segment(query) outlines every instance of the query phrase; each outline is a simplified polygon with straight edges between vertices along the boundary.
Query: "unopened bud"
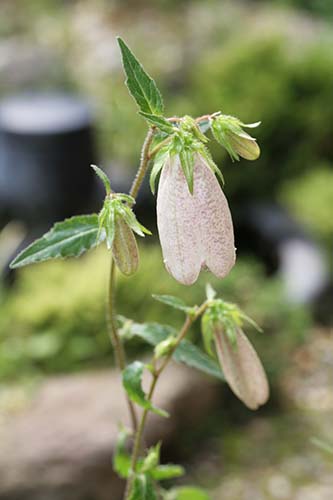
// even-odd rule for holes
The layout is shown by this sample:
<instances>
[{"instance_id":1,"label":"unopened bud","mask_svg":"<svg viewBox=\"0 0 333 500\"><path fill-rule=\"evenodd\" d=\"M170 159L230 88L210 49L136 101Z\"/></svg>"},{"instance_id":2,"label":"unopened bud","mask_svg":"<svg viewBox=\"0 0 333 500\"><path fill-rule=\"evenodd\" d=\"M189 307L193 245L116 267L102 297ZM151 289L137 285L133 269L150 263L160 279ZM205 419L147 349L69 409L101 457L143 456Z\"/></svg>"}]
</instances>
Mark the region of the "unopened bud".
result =
<instances>
[{"instance_id":1,"label":"unopened bud","mask_svg":"<svg viewBox=\"0 0 333 500\"><path fill-rule=\"evenodd\" d=\"M260 124L260 122L252 124L245 124L235 117L224 115L218 115L212 122L211 128L215 139L226 149L233 160L239 160L239 157L249 160L256 160L260 155L260 149L255 138L254 138L244 131L242 127L254 128Z\"/></svg>"},{"instance_id":2,"label":"unopened bud","mask_svg":"<svg viewBox=\"0 0 333 500\"><path fill-rule=\"evenodd\" d=\"M120 217L116 215L114 236L112 244L112 251L113 257L118 268L124 275L129 276L133 274L137 271L139 263L139 253L135 237L132 230L124 220Z\"/></svg>"}]
</instances>

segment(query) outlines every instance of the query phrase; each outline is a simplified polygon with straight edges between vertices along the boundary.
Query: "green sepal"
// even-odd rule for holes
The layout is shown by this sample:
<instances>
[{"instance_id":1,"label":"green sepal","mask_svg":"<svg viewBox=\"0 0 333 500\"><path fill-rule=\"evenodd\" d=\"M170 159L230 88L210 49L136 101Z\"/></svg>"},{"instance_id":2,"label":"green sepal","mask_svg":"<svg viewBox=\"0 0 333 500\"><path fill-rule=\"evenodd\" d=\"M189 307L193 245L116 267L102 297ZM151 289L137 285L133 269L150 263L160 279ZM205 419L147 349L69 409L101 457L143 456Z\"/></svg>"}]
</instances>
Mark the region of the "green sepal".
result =
<instances>
[{"instance_id":1,"label":"green sepal","mask_svg":"<svg viewBox=\"0 0 333 500\"><path fill-rule=\"evenodd\" d=\"M140 468L140 472L146 473L151 471L156 468L156 467L160 462L160 456L161 442L158 442L157 444L149 449L145 458L144 459Z\"/></svg>"},{"instance_id":2,"label":"green sepal","mask_svg":"<svg viewBox=\"0 0 333 500\"><path fill-rule=\"evenodd\" d=\"M205 136L196 122L195 119L190 116L187 115L183 117L181 121L180 128L186 132L192 133L197 139L203 143L207 143L209 139Z\"/></svg>"},{"instance_id":3,"label":"green sepal","mask_svg":"<svg viewBox=\"0 0 333 500\"><path fill-rule=\"evenodd\" d=\"M220 180L222 184L223 187L225 183L223 175L220 169L216 164L213 159L209 150L203 145L204 146L200 149L200 153L206 161L208 165L213 172Z\"/></svg>"},{"instance_id":4,"label":"green sepal","mask_svg":"<svg viewBox=\"0 0 333 500\"><path fill-rule=\"evenodd\" d=\"M73 257L78 257L88 250L95 247L105 239L105 234L99 232L98 216L95 213L90 215L75 216L60 222L56 223L49 232L39 239L35 241L16 256L9 266L13 269L27 265L54 259Z\"/></svg>"},{"instance_id":5,"label":"green sepal","mask_svg":"<svg viewBox=\"0 0 333 500\"><path fill-rule=\"evenodd\" d=\"M139 114L144 117L149 124L157 127L158 129L167 134L173 134L175 130L174 129L173 125L166 119L162 116L152 114L143 112L144 111L139 111Z\"/></svg>"},{"instance_id":6,"label":"green sepal","mask_svg":"<svg viewBox=\"0 0 333 500\"><path fill-rule=\"evenodd\" d=\"M129 500L157 500L157 495L154 486L152 478L147 474L136 474L133 481L133 485L130 493Z\"/></svg>"},{"instance_id":7,"label":"green sepal","mask_svg":"<svg viewBox=\"0 0 333 500\"><path fill-rule=\"evenodd\" d=\"M134 361L123 370L122 377L123 385L130 399L137 404L143 408L149 410L158 415L164 417L168 417L169 415L167 412L154 406L147 398L142 388L142 378L143 372L145 368L145 364L140 361Z\"/></svg>"},{"instance_id":8,"label":"green sepal","mask_svg":"<svg viewBox=\"0 0 333 500\"><path fill-rule=\"evenodd\" d=\"M119 432L114 454L113 459L113 468L116 473L121 477L125 479L129 477L130 472L131 468L131 458L130 454L126 451L126 442L133 432L123 426L121 426Z\"/></svg>"},{"instance_id":9,"label":"green sepal","mask_svg":"<svg viewBox=\"0 0 333 500\"><path fill-rule=\"evenodd\" d=\"M122 54L123 65L126 76L126 84L130 93L136 102L142 112L154 115L159 115L163 113L164 108L161 94L157 87L155 82L146 72L143 67L122 39L118 36L117 40Z\"/></svg>"},{"instance_id":10,"label":"green sepal","mask_svg":"<svg viewBox=\"0 0 333 500\"><path fill-rule=\"evenodd\" d=\"M213 351L212 348L212 343L214 339L214 329L213 329L211 320L208 313L204 313L201 318L201 328L204 346L206 351L210 356L214 357Z\"/></svg>"},{"instance_id":11,"label":"green sepal","mask_svg":"<svg viewBox=\"0 0 333 500\"><path fill-rule=\"evenodd\" d=\"M194 179L194 150L189 147L184 147L179 153L179 157L182 169L187 182L188 187L191 194L193 194L193 190L194 186L193 187Z\"/></svg>"},{"instance_id":12,"label":"green sepal","mask_svg":"<svg viewBox=\"0 0 333 500\"><path fill-rule=\"evenodd\" d=\"M109 178L107 176L104 171L97 166L92 164L91 166L97 175L102 181L104 185L106 193L106 195L109 195L111 192L111 186Z\"/></svg>"},{"instance_id":13,"label":"green sepal","mask_svg":"<svg viewBox=\"0 0 333 500\"><path fill-rule=\"evenodd\" d=\"M155 155L154 160L153 168L152 168L150 176L150 188L152 192L153 196L155 193L156 179L159 174L164 166L169 156L169 147L167 146L163 148Z\"/></svg>"}]
</instances>

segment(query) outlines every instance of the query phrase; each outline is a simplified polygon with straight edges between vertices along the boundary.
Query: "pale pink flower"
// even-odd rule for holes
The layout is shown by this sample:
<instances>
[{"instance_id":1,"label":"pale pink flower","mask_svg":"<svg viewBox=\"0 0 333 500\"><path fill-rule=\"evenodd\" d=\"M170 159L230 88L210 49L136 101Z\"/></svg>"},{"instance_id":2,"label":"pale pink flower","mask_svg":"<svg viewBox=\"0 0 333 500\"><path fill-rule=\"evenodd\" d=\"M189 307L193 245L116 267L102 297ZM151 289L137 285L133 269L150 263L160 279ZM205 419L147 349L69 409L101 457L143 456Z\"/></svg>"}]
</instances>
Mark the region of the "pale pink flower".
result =
<instances>
[{"instance_id":1,"label":"pale pink flower","mask_svg":"<svg viewBox=\"0 0 333 500\"><path fill-rule=\"evenodd\" d=\"M191 285L196 281L202 268L207 268L215 275L221 279L229 273L235 262L234 234L230 210L225 196L214 174L200 154L196 154L194 169L194 189L193 194L190 193L181 165L178 154L168 159L163 168L159 184L157 199L157 220L159 234L165 266L171 275L178 281L186 285Z\"/></svg>"},{"instance_id":2,"label":"pale pink flower","mask_svg":"<svg viewBox=\"0 0 333 500\"><path fill-rule=\"evenodd\" d=\"M269 387L265 371L257 354L249 340L239 327L236 331L236 343L234 346L225 332L219 327L214 333L216 349L219 361L228 384L236 396L250 409L255 410L266 402L269 396Z\"/></svg>"}]
</instances>

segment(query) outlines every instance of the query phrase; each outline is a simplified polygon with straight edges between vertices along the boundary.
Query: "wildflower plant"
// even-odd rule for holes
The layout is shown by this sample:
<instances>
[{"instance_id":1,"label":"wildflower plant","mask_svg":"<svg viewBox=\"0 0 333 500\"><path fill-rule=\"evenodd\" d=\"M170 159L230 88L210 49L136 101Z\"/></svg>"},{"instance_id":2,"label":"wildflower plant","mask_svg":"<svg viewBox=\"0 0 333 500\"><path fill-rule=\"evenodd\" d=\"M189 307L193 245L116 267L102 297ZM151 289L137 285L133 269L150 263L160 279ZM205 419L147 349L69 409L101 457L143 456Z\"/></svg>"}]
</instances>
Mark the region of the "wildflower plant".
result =
<instances>
[{"instance_id":1,"label":"wildflower plant","mask_svg":"<svg viewBox=\"0 0 333 500\"><path fill-rule=\"evenodd\" d=\"M116 275L118 271L128 276L134 275L139 265L139 253L135 237L152 234L137 219L134 211L136 197L150 167L150 184L153 195L157 192L157 217L159 237L166 269L175 279L185 285L191 285L196 281L201 270L206 268L219 278L223 278L231 271L236 259L232 219L227 200L222 189L224 182L221 171L214 162L207 147L209 132L228 152L233 160L245 159L254 160L261 154L256 140L242 129L257 127L259 123L246 125L236 118L224 115L219 111L196 118L188 116L170 118L165 115L162 97L154 81L146 72L124 41L118 38L128 89L139 109L139 113L147 122L148 132L143 145L139 167L128 194L114 192L109 178L99 167L91 166L105 186L105 199L99 214L75 216L55 224L51 230L20 253L10 265L15 268L52 259L81 256L85 251L105 243L110 253L110 267L107 308L107 324L117 364L122 373L122 381L130 417L131 429L121 428L113 461L114 469L127 483L124 495L125 500L180 500L184 499L199 500L210 498L202 490L192 487L164 488L163 481L184 475L182 466L160 463L161 442L145 450L143 436L148 414L152 412L166 419L169 414L163 409L156 407L153 401L158 380L171 360L184 363L222 381L226 381L237 397L249 408L256 409L267 401L269 393L268 384L262 364L243 330L246 325L258 327L239 307L218 297L208 284L205 298L200 305L188 306L182 299L167 295L152 295L154 299L181 311L185 317L183 325L179 331L167 325L146 323L140 324L116 314ZM137 337L153 346L153 355L148 363L138 360L128 363L125 350L126 339ZM205 353L185 338L191 327L200 317ZM150 387L147 393L142 389L143 372L149 372L151 378Z\"/></svg>"}]
</instances>

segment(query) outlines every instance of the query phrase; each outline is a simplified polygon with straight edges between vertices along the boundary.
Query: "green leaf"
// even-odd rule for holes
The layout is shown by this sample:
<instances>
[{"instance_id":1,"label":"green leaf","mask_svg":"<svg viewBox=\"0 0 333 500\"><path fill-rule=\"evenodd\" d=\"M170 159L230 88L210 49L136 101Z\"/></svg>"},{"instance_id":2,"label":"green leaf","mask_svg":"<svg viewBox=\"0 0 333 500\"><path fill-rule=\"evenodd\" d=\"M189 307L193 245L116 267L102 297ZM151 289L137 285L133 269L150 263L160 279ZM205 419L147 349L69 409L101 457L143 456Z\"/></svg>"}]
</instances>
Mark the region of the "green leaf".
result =
<instances>
[{"instance_id":1,"label":"green leaf","mask_svg":"<svg viewBox=\"0 0 333 500\"><path fill-rule=\"evenodd\" d=\"M16 268L35 263L53 259L71 257L78 257L86 251L96 246L103 241L105 237L104 233L99 234L98 216L95 213L90 215L76 216L55 224L52 229L41 238L35 241L20 253L10 264L10 268Z\"/></svg>"},{"instance_id":2,"label":"green leaf","mask_svg":"<svg viewBox=\"0 0 333 500\"><path fill-rule=\"evenodd\" d=\"M131 457L127 451L125 447L126 442L131 433L132 432L124 427L121 427L117 441L116 446L115 452L113 458L113 466L114 470L120 477L124 478L128 478L131 468Z\"/></svg>"},{"instance_id":3,"label":"green leaf","mask_svg":"<svg viewBox=\"0 0 333 500\"><path fill-rule=\"evenodd\" d=\"M204 373L219 379L225 381L224 376L218 364L201 350L192 343L185 339L180 344L173 354L173 359L178 362L183 363ZM155 323L145 323L147 324L132 323L130 328L133 336L138 336L149 344L155 346L169 337L177 335L177 331L172 327Z\"/></svg>"},{"instance_id":4,"label":"green leaf","mask_svg":"<svg viewBox=\"0 0 333 500\"><path fill-rule=\"evenodd\" d=\"M103 170L98 167L94 165L91 165L91 166L97 175L102 181L104 185L106 192L106 193L108 196L111 192L111 187L109 178L107 176Z\"/></svg>"},{"instance_id":5,"label":"green leaf","mask_svg":"<svg viewBox=\"0 0 333 500\"><path fill-rule=\"evenodd\" d=\"M160 116L139 111L139 114L145 118L149 124L156 126L158 129L167 134L173 134L174 132L174 128L171 123L162 116Z\"/></svg>"},{"instance_id":6,"label":"green leaf","mask_svg":"<svg viewBox=\"0 0 333 500\"><path fill-rule=\"evenodd\" d=\"M124 70L127 77L126 84L130 93L138 105L142 112L154 115L159 115L163 113L163 103L161 94L154 81L146 72L129 48L122 39L118 37L118 42L122 55Z\"/></svg>"},{"instance_id":7,"label":"green leaf","mask_svg":"<svg viewBox=\"0 0 333 500\"><path fill-rule=\"evenodd\" d=\"M155 413L160 416L164 417L168 417L168 413L165 411L156 407L147 399L145 394L142 388L142 377L145 366L141 361L135 361L127 366L123 371L122 377L123 385L130 399L137 404L145 409L149 410Z\"/></svg>"},{"instance_id":8,"label":"green leaf","mask_svg":"<svg viewBox=\"0 0 333 500\"><path fill-rule=\"evenodd\" d=\"M161 441L154 446L149 449L145 458L142 464L140 471L145 473L151 471L151 470L156 468L160 461L160 455Z\"/></svg>"},{"instance_id":9,"label":"green leaf","mask_svg":"<svg viewBox=\"0 0 333 500\"><path fill-rule=\"evenodd\" d=\"M176 309L181 310L187 313L192 311L194 309L191 307L187 306L185 302L181 299L177 297L169 295L161 295L153 294L152 297L156 300L167 305Z\"/></svg>"},{"instance_id":10,"label":"green leaf","mask_svg":"<svg viewBox=\"0 0 333 500\"><path fill-rule=\"evenodd\" d=\"M151 475L153 479L157 481L161 481L175 478L183 476L185 473L185 471L183 467L178 465L172 464L166 464L164 465L159 465L154 468L151 472Z\"/></svg>"},{"instance_id":11,"label":"green leaf","mask_svg":"<svg viewBox=\"0 0 333 500\"><path fill-rule=\"evenodd\" d=\"M166 497L166 500L211 500L209 495L203 490L195 487L188 487L184 487L176 488L169 491Z\"/></svg>"},{"instance_id":12,"label":"green leaf","mask_svg":"<svg viewBox=\"0 0 333 500\"><path fill-rule=\"evenodd\" d=\"M134 477L133 485L129 499L130 500L157 500L157 495L154 488L152 480L148 475L143 474L139 474Z\"/></svg>"}]
</instances>

